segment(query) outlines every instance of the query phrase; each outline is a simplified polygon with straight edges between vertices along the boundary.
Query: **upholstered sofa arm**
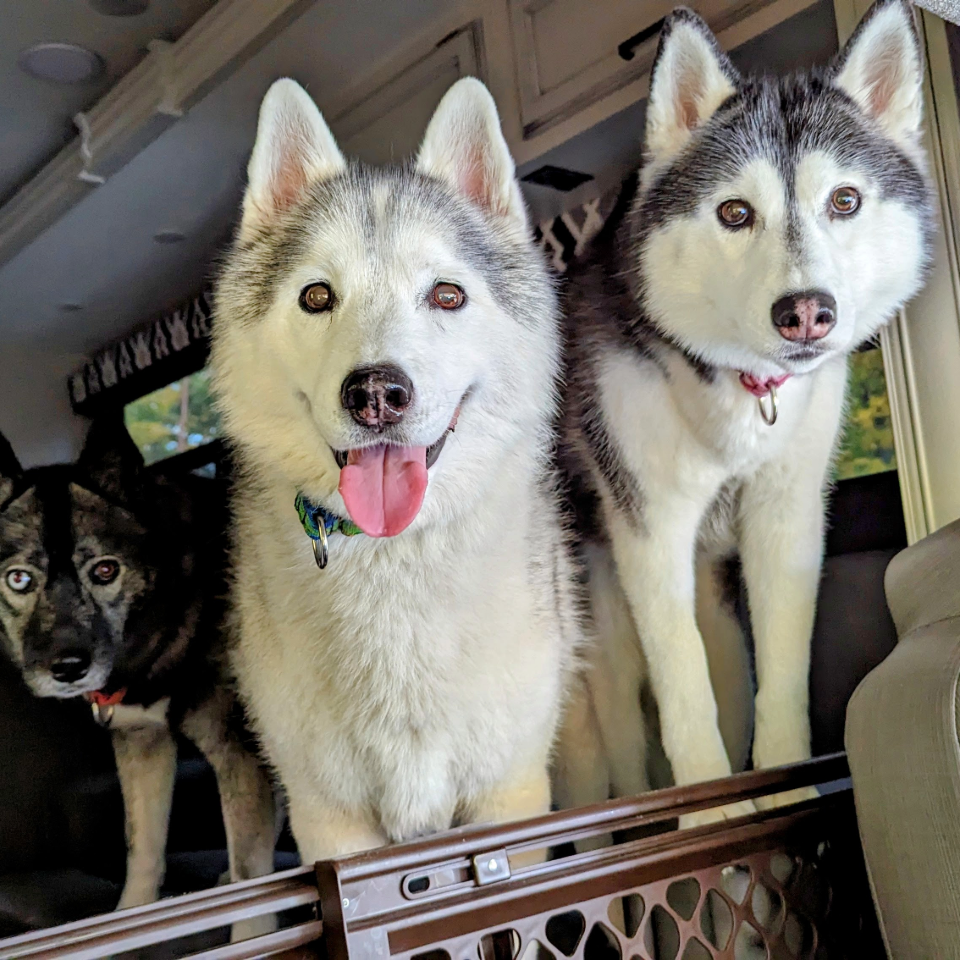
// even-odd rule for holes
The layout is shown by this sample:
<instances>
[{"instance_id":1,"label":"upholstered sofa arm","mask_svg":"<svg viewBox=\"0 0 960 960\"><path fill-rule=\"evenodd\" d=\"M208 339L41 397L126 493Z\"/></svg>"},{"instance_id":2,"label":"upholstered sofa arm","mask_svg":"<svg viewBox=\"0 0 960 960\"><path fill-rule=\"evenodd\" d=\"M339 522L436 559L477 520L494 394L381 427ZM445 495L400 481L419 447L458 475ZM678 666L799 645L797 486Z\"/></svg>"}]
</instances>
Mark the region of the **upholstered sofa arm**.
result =
<instances>
[{"instance_id":1,"label":"upholstered sofa arm","mask_svg":"<svg viewBox=\"0 0 960 960\"><path fill-rule=\"evenodd\" d=\"M960 958L960 740L957 717L960 682L960 524L953 524L896 556L886 575L886 592L900 640L892 654L863 680L848 705L845 739L854 786L859 826L878 913L891 957L897 960Z\"/></svg>"}]
</instances>

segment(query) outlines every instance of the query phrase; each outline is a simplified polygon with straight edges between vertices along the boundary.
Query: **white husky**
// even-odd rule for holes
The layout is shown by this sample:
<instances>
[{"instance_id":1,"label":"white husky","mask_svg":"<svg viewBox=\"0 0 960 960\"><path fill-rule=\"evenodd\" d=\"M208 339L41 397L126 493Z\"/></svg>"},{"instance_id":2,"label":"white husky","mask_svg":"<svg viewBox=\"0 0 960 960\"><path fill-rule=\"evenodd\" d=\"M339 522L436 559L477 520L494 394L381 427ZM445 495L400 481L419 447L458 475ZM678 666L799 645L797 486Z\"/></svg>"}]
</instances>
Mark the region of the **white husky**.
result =
<instances>
[{"instance_id":1,"label":"white husky","mask_svg":"<svg viewBox=\"0 0 960 960\"><path fill-rule=\"evenodd\" d=\"M312 99L290 79L276 82L263 101L239 232L217 288L213 362L226 428L238 446L241 478L235 490L236 640L233 661L252 721L286 788L293 831L305 861L372 847L471 821L501 821L544 813L550 804L547 764L579 635L572 599L572 573L548 461L561 339L552 284L531 235L494 104L483 84L468 78L451 87L431 121L415 165L379 170L345 162Z\"/></svg>"},{"instance_id":2,"label":"white husky","mask_svg":"<svg viewBox=\"0 0 960 960\"><path fill-rule=\"evenodd\" d=\"M597 242L592 259L572 275L565 447L586 533L594 616L602 641L591 674L593 701L605 747L602 764L590 752L588 728L577 713L564 751L566 803L641 791L647 787L640 691L646 668L659 712L663 746L677 784L725 776L748 756L750 685L746 669L716 685L740 717L721 724L711 680L747 665L736 623L725 605L717 567L738 554L745 578L756 651L754 765L762 768L809 757L808 665L822 553L825 482L843 408L848 353L873 335L921 284L933 221L920 144L922 59L910 6L903 0L880 0L829 68L778 80L741 78L699 16L679 9L664 24L647 110L646 159L633 195ZM747 802L723 813L752 810Z\"/></svg>"}]
</instances>

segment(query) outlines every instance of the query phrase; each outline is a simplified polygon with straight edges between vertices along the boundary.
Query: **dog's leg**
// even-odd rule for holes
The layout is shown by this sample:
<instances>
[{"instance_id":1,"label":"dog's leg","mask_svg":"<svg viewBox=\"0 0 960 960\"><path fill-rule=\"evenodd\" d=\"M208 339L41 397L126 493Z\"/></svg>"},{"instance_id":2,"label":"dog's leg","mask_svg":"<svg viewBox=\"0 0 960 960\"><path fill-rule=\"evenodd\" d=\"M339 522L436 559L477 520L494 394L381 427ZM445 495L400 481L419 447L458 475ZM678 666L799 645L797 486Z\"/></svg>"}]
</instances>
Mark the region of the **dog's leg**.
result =
<instances>
[{"instance_id":1,"label":"dog's leg","mask_svg":"<svg viewBox=\"0 0 960 960\"><path fill-rule=\"evenodd\" d=\"M347 811L319 800L314 789L301 790L293 783L287 786L290 824L303 864L310 864L320 860L381 847L389 842L384 831L369 818L358 812Z\"/></svg>"},{"instance_id":2,"label":"dog's leg","mask_svg":"<svg viewBox=\"0 0 960 960\"><path fill-rule=\"evenodd\" d=\"M641 526L614 512L608 521L618 573L636 623L659 713L662 742L677 784L682 785L729 776L731 767L719 729L717 711L704 645L696 623L694 562L697 531L705 505L662 489L655 499L649 493ZM686 816L681 825L690 826L754 812L754 805L747 801Z\"/></svg>"},{"instance_id":3,"label":"dog's leg","mask_svg":"<svg viewBox=\"0 0 960 960\"><path fill-rule=\"evenodd\" d=\"M598 638L595 667L588 676L610 769L610 778L614 797L635 796L650 789L647 771L647 732L640 697L646 671L630 609L617 575L612 554L606 548L590 552L590 601L591 615Z\"/></svg>"},{"instance_id":4,"label":"dog's leg","mask_svg":"<svg viewBox=\"0 0 960 960\"><path fill-rule=\"evenodd\" d=\"M185 716L180 728L207 758L216 775L226 836L230 877L235 882L265 875L273 871L276 823L274 795L268 776L256 757L244 744L229 723L231 701L223 692L219 693ZM235 923L232 929L232 940L238 941L276 930L276 916L268 914Z\"/></svg>"},{"instance_id":5,"label":"dog's leg","mask_svg":"<svg viewBox=\"0 0 960 960\"><path fill-rule=\"evenodd\" d=\"M753 755L755 768L767 767L806 759L810 756L809 683L810 650L823 552L823 506L820 477L805 476L804 464L796 463L762 471L745 487L741 503L741 552L755 643L758 686L755 704L756 719ZM760 801L760 806L767 807L816 796L816 791L811 788Z\"/></svg>"},{"instance_id":6,"label":"dog's leg","mask_svg":"<svg viewBox=\"0 0 960 960\"><path fill-rule=\"evenodd\" d=\"M717 700L719 727L734 773L744 770L749 759L752 734L754 693L747 644L733 607L733 598L726 593L732 585L725 582L725 564L702 554L697 560L696 575L696 608L697 624L704 641L713 689Z\"/></svg>"},{"instance_id":7,"label":"dog's leg","mask_svg":"<svg viewBox=\"0 0 960 960\"><path fill-rule=\"evenodd\" d=\"M507 823L547 814L550 809L550 781L547 765L532 765L507 778L474 805L470 821L478 823ZM518 867L543 862L549 852L545 849L538 849L511 856L511 866Z\"/></svg>"},{"instance_id":8,"label":"dog's leg","mask_svg":"<svg viewBox=\"0 0 960 960\"><path fill-rule=\"evenodd\" d=\"M780 457L766 464L743 488L740 505L740 552L747 589L756 653L758 689L755 704L754 766L761 768L802 760L810 757L809 684L810 650L822 563L824 528L824 484L841 419L846 378L846 362L835 362L817 372L810 401L795 435ZM761 807L776 806L816 796L816 790L808 788L759 801Z\"/></svg>"},{"instance_id":9,"label":"dog's leg","mask_svg":"<svg viewBox=\"0 0 960 960\"><path fill-rule=\"evenodd\" d=\"M176 766L176 744L166 725L119 727L112 731L112 743L124 802L128 853L125 885L117 909L123 909L152 902L157 899L165 870L165 853Z\"/></svg>"},{"instance_id":10,"label":"dog's leg","mask_svg":"<svg viewBox=\"0 0 960 960\"><path fill-rule=\"evenodd\" d=\"M600 802L609 798L610 773L593 700L586 675L580 674L575 678L566 702L554 757L553 772L553 797L559 809L568 809Z\"/></svg>"}]
</instances>

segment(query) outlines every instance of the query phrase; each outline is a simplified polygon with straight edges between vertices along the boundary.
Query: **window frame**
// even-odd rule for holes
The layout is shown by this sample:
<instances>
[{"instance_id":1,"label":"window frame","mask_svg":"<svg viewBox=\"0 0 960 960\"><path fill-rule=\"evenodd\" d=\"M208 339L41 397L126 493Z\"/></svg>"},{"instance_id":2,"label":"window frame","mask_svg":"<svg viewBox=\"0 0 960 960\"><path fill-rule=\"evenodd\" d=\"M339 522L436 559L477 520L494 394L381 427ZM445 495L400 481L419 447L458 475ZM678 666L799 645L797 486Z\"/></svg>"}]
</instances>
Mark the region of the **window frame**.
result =
<instances>
[{"instance_id":1,"label":"window frame","mask_svg":"<svg viewBox=\"0 0 960 960\"><path fill-rule=\"evenodd\" d=\"M919 9L917 21L926 54L923 139L928 155L936 209L941 226L936 236L932 269L924 290L883 329L881 337L908 543L915 542L960 516L960 422L952 413L960 408L960 218L954 212L960 210L960 117L944 21ZM871 0L833 0L839 42L844 43L871 4Z\"/></svg>"}]
</instances>

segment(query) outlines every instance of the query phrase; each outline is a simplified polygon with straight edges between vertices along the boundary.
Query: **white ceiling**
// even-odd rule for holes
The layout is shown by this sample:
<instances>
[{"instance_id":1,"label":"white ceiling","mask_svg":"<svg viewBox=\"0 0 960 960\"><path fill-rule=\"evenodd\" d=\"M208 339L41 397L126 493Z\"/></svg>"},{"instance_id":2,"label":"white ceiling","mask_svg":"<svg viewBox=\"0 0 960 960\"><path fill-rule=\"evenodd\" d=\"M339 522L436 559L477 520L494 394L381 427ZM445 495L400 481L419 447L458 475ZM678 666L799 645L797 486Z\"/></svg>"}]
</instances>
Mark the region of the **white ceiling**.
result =
<instances>
[{"instance_id":1,"label":"white ceiling","mask_svg":"<svg viewBox=\"0 0 960 960\"><path fill-rule=\"evenodd\" d=\"M89 108L145 55L147 42L155 38L175 40L212 5L216 0L152 0L145 14L129 17L110 17L99 14L84 0L0 0L0 103L0 199L5 199L22 181L35 172L76 134L71 118L79 111ZM19 53L43 41L78 44L99 55L106 67L96 80L74 85L60 85L33 79L17 67Z\"/></svg>"},{"instance_id":2,"label":"white ceiling","mask_svg":"<svg viewBox=\"0 0 960 960\"><path fill-rule=\"evenodd\" d=\"M193 295L210 270L212 255L229 234L241 194L245 164L254 137L259 100L271 82L281 75L295 76L322 106L448 11L452 0L324 0L315 4L131 162L0 269L0 332L5 342L62 353L89 352ZM0 136L0 185L14 186L66 142L72 113L94 102L114 78L134 65L151 36L172 39L211 4L208 0L155 0L143 17L111 19L95 14L84 0L0 0L4 24L12 22L6 8L16 8L16 29L0 41ZM613 184L638 161L642 103L546 155L520 172L546 161L594 174L603 186ZM822 59L836 46L831 1L824 0L779 28L775 38L759 37L738 52L752 65L778 71ZM107 79L86 90L50 87L22 76L14 65L20 48L42 40L76 41L102 54L111 66ZM551 211L558 206L558 194L532 185L526 190L535 212ZM164 228L182 231L188 238L181 244L159 245L152 236ZM60 309L65 302L83 306L76 313Z\"/></svg>"}]
</instances>

